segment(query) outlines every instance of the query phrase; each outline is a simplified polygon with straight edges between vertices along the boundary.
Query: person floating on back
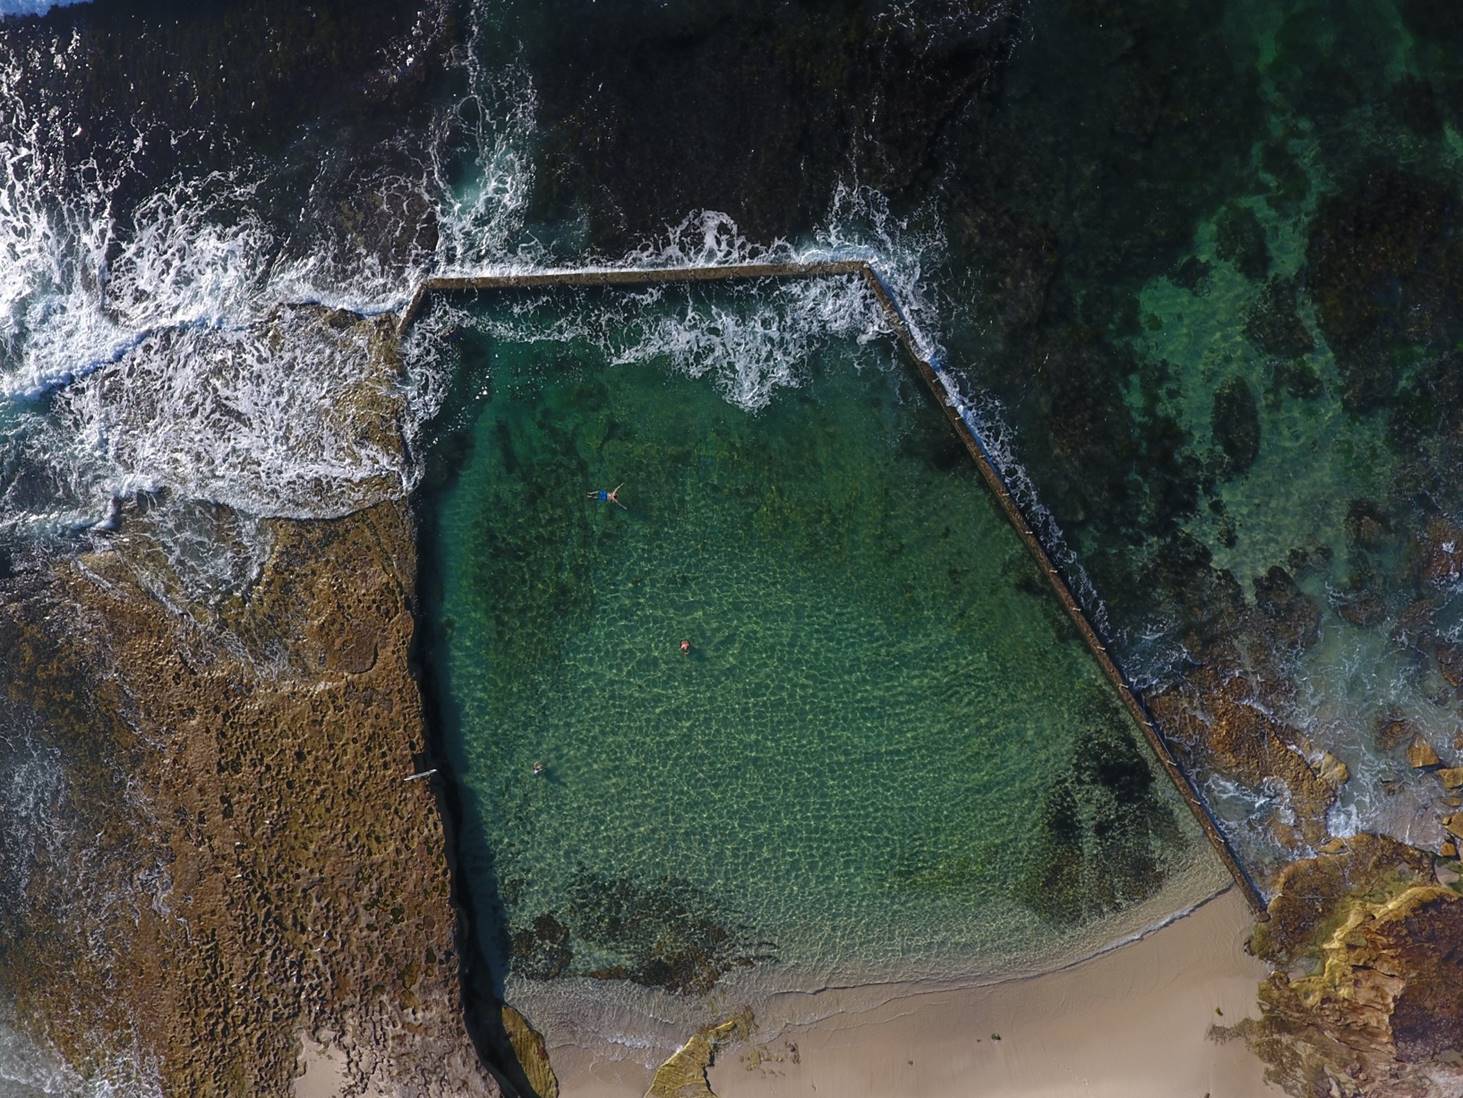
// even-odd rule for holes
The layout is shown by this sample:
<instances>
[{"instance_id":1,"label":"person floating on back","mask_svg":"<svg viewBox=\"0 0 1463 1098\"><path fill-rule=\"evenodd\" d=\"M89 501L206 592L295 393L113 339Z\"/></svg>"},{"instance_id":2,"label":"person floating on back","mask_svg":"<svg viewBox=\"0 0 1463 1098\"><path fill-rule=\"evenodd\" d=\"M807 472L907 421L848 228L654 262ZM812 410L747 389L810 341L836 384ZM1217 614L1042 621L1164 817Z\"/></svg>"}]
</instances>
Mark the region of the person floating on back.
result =
<instances>
[{"instance_id":1,"label":"person floating on back","mask_svg":"<svg viewBox=\"0 0 1463 1098\"><path fill-rule=\"evenodd\" d=\"M607 502L615 504L623 509L627 509L623 503L618 499L618 493L624 482L609 491L603 489L593 490L587 493L587 498L595 500L602 503Z\"/></svg>"}]
</instances>

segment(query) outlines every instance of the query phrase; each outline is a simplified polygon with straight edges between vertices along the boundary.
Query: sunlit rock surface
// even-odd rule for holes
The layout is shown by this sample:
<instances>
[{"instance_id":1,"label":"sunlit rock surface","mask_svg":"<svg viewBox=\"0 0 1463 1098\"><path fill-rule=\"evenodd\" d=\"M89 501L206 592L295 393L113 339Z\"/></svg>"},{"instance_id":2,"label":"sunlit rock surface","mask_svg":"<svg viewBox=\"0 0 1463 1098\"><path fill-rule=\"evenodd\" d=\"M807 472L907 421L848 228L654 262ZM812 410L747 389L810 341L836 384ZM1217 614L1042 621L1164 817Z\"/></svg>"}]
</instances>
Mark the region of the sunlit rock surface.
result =
<instances>
[{"instance_id":1,"label":"sunlit rock surface","mask_svg":"<svg viewBox=\"0 0 1463 1098\"><path fill-rule=\"evenodd\" d=\"M1247 1021L1234 1028L1267 1063L1270 1077L1295 1095L1396 1096L1400 1098L1443 1098L1463 1091L1463 898L1453 887L1440 883L1430 855L1379 836L1361 835L1332 845L1328 853L1292 864L1282 873L1268 922L1257 927L1252 948L1278 968L1260 990L1261 1020ZM1456 863L1448 864L1448 879L1457 881Z\"/></svg>"}]
</instances>

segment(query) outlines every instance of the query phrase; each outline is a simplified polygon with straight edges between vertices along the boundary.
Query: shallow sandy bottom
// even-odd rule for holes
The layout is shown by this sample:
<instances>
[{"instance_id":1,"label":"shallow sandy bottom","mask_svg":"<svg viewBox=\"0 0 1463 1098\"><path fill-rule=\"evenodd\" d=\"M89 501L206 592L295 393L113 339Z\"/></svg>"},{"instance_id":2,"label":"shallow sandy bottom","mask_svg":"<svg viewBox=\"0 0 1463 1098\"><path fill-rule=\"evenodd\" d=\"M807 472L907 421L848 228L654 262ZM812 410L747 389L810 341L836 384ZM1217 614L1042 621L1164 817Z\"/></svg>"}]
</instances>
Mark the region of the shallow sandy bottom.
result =
<instances>
[{"instance_id":1,"label":"shallow sandy bottom","mask_svg":"<svg viewBox=\"0 0 1463 1098\"><path fill-rule=\"evenodd\" d=\"M294 1081L293 1098L334 1098L345 1091L348 1079L344 1053L337 1049L329 1048L315 1041L307 1034L301 1033L301 1050L298 1063L299 1071Z\"/></svg>"},{"instance_id":2,"label":"shallow sandy bottom","mask_svg":"<svg viewBox=\"0 0 1463 1098\"><path fill-rule=\"evenodd\" d=\"M1242 950L1251 922L1244 901L1233 888L1183 918L1135 942L1055 973L983 987L935 991L892 989L872 1004L866 990L820 992L819 999L849 998L848 1008L819 1003L836 1013L813 1025L792 1027L770 1042L726 1049L709 1075L718 1098L789 1098L816 1094L856 1098L1108 1096L1121 1098L1248 1098L1281 1093L1263 1083L1261 1066L1239 1042L1217 1043L1207 1036L1213 1023L1230 1024L1256 1012L1256 988L1267 969ZM586 1050L567 1048L552 1050L565 1098L641 1098L652 1072L640 1064L608 1060Z\"/></svg>"}]
</instances>

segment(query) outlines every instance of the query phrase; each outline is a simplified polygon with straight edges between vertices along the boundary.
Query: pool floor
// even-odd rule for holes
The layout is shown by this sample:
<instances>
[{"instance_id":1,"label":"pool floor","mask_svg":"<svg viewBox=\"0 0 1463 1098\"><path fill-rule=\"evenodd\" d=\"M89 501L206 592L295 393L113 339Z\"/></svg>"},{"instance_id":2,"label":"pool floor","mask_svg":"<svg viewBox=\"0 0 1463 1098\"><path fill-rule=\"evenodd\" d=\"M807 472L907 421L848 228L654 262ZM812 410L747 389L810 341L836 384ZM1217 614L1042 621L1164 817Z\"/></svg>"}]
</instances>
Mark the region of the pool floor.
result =
<instances>
[{"instance_id":1,"label":"pool floor","mask_svg":"<svg viewBox=\"0 0 1463 1098\"><path fill-rule=\"evenodd\" d=\"M888 349L833 343L802 366L804 380L752 415L727 402L707 379L686 377L653 360L611 366L588 345L469 340L461 366L479 394L426 497L429 645L439 719L464 800L463 866L479 911L502 906L503 935L479 928L515 982L586 976L699 995L749 965L792 987L883 973L907 977L1033 968L1186 873L1212 890L1222 872L930 397ZM586 496L619 485L622 508Z\"/></svg>"}]
</instances>

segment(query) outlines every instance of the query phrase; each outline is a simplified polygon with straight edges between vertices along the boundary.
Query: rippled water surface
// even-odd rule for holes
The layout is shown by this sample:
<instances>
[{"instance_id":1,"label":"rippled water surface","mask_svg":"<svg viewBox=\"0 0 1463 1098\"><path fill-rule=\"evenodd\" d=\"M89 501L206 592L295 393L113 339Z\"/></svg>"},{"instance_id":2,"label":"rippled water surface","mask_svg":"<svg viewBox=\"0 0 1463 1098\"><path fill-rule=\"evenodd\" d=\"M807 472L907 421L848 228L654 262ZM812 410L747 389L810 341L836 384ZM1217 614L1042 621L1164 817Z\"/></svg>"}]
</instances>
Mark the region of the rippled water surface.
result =
<instances>
[{"instance_id":1,"label":"rippled water surface","mask_svg":"<svg viewBox=\"0 0 1463 1098\"><path fill-rule=\"evenodd\" d=\"M466 790L468 880L483 912L501 898L513 947L510 988L549 977L588 976L701 994L726 974L755 963L764 985L805 987L863 978L1000 973L1038 965L1119 931L1111 918L1179 878L1168 899L1176 907L1217 885L1211 855L956 438L913 373L879 347L834 341L795 367L799 381L754 415L732 405L710 382L667 370L663 355L615 367L582 341L519 343L483 338L463 354L484 395L451 452L457 464L432 504L431 567L438 574L432 654L448 745ZM669 315L737 306L705 294ZM623 508L585 498L588 491L619 485ZM564 295L559 311L593 309L593 302Z\"/></svg>"}]
</instances>

